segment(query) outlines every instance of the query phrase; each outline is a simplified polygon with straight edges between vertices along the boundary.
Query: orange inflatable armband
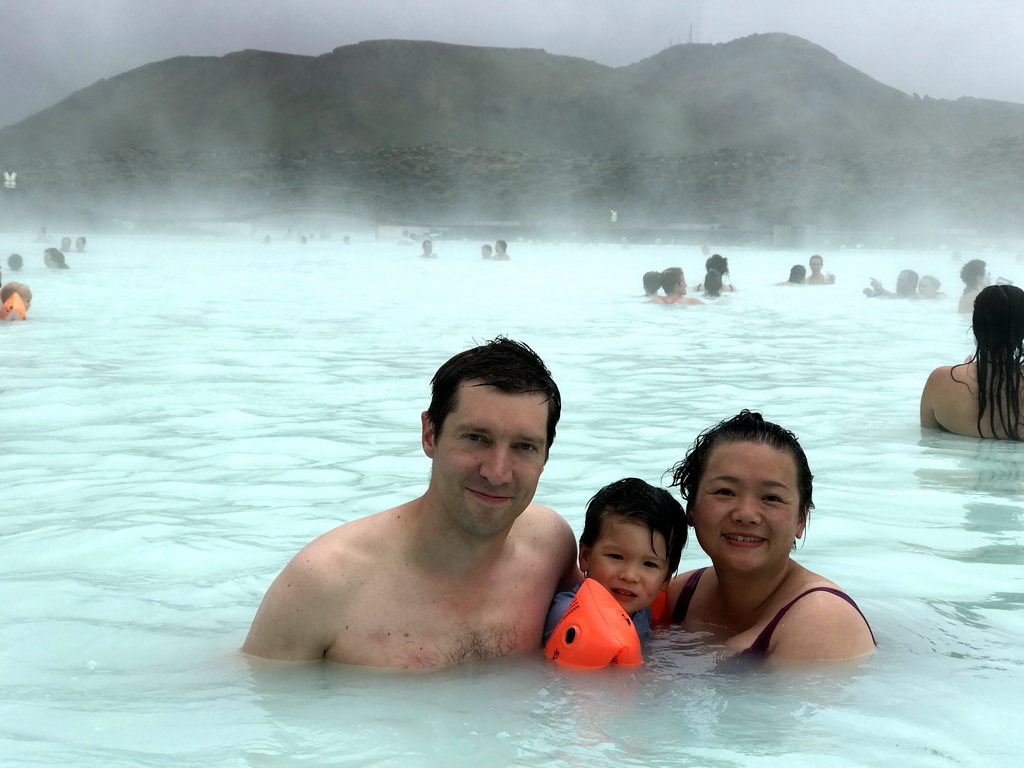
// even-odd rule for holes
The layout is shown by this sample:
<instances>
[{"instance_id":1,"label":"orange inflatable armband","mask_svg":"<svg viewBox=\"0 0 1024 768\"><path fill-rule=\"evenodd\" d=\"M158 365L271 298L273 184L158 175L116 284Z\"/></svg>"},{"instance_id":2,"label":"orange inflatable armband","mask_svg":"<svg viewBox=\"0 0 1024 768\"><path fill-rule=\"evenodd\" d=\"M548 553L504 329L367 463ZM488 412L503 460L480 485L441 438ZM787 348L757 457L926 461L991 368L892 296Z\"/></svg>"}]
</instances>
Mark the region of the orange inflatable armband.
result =
<instances>
[{"instance_id":1,"label":"orange inflatable armband","mask_svg":"<svg viewBox=\"0 0 1024 768\"><path fill-rule=\"evenodd\" d=\"M650 607L651 611L651 616L652 622L658 622L668 619L668 613L667 608L668 596L666 590L660 590Z\"/></svg>"},{"instance_id":2,"label":"orange inflatable armband","mask_svg":"<svg viewBox=\"0 0 1024 768\"><path fill-rule=\"evenodd\" d=\"M639 638L631 619L608 590L593 579L586 578L553 632L545 648L545 656L563 665L580 668L599 668L614 664L629 666L642 664L642 657Z\"/></svg>"},{"instance_id":3,"label":"orange inflatable armband","mask_svg":"<svg viewBox=\"0 0 1024 768\"><path fill-rule=\"evenodd\" d=\"M0 310L0 320L26 320L27 309L21 296L17 293L13 293L3 304Z\"/></svg>"}]
</instances>

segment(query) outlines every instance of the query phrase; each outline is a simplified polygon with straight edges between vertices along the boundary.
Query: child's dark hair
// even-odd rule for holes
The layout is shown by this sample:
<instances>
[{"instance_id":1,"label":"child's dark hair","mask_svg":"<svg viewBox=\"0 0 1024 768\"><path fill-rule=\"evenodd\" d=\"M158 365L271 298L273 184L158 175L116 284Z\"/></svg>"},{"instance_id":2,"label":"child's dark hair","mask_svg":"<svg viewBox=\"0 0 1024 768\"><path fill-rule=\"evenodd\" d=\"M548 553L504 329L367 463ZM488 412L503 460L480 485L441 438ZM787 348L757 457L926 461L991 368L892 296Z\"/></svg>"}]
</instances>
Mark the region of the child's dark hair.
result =
<instances>
[{"instance_id":1,"label":"child's dark hair","mask_svg":"<svg viewBox=\"0 0 1024 768\"><path fill-rule=\"evenodd\" d=\"M661 533L667 544L668 575L673 574L678 567L688 534L686 519L682 506L667 490L655 487L638 478L625 478L603 487L591 498L587 505L584 528L580 540L581 546L593 547L601 534L604 521L610 516L618 516L647 527L653 537L655 533Z\"/></svg>"}]
</instances>

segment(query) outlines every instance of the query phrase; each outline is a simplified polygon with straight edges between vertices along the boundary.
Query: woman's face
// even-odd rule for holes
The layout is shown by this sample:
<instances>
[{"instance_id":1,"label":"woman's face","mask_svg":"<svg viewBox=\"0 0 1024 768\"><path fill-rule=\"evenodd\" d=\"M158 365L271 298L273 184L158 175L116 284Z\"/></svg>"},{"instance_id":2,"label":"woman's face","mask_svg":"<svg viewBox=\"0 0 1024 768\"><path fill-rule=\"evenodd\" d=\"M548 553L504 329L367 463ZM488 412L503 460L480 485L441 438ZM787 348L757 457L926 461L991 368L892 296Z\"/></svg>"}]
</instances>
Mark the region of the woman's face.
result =
<instances>
[{"instance_id":1,"label":"woman's face","mask_svg":"<svg viewBox=\"0 0 1024 768\"><path fill-rule=\"evenodd\" d=\"M801 538L805 527L805 516L801 514L796 464L789 453L759 443L735 442L717 446L712 451L689 509L697 539L720 573L730 570L738 572L774 571L786 566L796 539Z\"/></svg>"}]
</instances>

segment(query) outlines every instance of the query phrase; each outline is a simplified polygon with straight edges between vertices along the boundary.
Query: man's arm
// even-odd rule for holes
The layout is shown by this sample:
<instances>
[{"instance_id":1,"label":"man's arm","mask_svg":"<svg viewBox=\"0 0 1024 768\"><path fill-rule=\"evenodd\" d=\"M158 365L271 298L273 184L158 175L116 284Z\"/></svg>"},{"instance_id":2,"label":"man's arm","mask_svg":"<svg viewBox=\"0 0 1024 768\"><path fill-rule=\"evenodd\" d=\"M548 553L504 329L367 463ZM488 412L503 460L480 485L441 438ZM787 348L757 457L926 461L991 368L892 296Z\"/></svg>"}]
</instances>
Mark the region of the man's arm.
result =
<instances>
[{"instance_id":1,"label":"man's arm","mask_svg":"<svg viewBox=\"0 0 1024 768\"><path fill-rule=\"evenodd\" d=\"M298 553L279 575L268 590L257 612L242 649L245 653L265 658L288 661L310 661L323 659L331 641L327 631L324 595L324 568L317 554L319 549L315 542Z\"/></svg>"},{"instance_id":2,"label":"man's arm","mask_svg":"<svg viewBox=\"0 0 1024 768\"><path fill-rule=\"evenodd\" d=\"M560 574L556 594L573 589L583 581L583 575L578 566L577 549L576 539L571 527L566 520L552 511L552 515L556 518L556 528L558 561L560 565Z\"/></svg>"}]
</instances>

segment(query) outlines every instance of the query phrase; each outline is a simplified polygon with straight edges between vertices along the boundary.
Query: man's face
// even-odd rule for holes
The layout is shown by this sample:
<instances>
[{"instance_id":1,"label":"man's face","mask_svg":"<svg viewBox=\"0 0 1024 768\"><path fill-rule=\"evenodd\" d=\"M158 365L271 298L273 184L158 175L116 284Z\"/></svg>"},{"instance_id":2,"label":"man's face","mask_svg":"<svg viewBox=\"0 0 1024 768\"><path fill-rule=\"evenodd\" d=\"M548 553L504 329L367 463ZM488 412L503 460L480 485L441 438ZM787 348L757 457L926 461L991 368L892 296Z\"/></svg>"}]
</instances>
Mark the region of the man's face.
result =
<instances>
[{"instance_id":1,"label":"man's face","mask_svg":"<svg viewBox=\"0 0 1024 768\"><path fill-rule=\"evenodd\" d=\"M478 381L470 381L460 384L456 407L446 418L439 437L425 412L422 416L422 443L424 451L433 461L429 492L435 494L454 527L471 536L489 538L506 531L532 500L546 460L548 405L542 394L508 394Z\"/></svg>"}]
</instances>

